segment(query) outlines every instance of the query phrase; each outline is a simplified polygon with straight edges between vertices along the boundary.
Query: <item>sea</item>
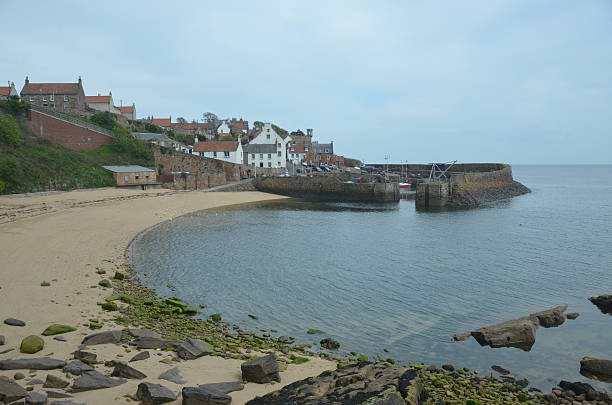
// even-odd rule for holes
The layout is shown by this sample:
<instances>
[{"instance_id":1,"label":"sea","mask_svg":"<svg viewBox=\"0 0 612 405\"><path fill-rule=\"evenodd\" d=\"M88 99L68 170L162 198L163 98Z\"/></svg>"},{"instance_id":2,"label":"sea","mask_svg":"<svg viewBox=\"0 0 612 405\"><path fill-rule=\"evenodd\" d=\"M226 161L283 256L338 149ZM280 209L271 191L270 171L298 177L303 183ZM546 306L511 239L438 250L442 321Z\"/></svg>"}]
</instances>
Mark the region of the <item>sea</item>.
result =
<instances>
[{"instance_id":1,"label":"sea","mask_svg":"<svg viewBox=\"0 0 612 405\"><path fill-rule=\"evenodd\" d=\"M393 358L404 363L451 364L489 375L492 365L501 365L518 378L527 378L532 386L547 390L562 380L589 382L599 389L612 392L612 384L589 380L579 374L580 359L585 356L612 359L612 316L601 313L587 298L612 292L612 166L582 166L514 166L514 177L533 191L529 194L467 210L433 211L416 210L414 201L384 204L321 203L296 200L280 200L198 212L160 224L140 234L129 247L129 256L141 283L164 296L178 296L193 306L204 305L203 317L220 312L224 319L247 330L277 330L273 335L296 335L298 343L316 343L325 336L341 342L340 355L355 351L375 359ZM535 345L529 353L516 348L482 348L473 338L457 343L451 336L565 304L580 316L555 328L538 328ZM307 329L320 329L323 335L308 335Z\"/></svg>"}]
</instances>

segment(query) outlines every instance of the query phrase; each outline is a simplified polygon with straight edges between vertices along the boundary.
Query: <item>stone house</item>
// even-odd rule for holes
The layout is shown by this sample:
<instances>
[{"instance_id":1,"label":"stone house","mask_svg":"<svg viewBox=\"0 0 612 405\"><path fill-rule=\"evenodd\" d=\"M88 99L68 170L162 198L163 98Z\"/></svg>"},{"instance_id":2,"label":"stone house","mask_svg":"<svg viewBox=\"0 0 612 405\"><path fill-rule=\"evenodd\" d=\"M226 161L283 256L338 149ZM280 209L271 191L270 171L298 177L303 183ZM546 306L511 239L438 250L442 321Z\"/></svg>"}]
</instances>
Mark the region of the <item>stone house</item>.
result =
<instances>
[{"instance_id":1,"label":"stone house","mask_svg":"<svg viewBox=\"0 0 612 405\"><path fill-rule=\"evenodd\" d=\"M96 96L85 96L85 101L88 106L93 109L98 111L105 112L109 112L114 114L121 115L121 111L115 106L112 96L112 92L109 92L109 95L105 96L99 94Z\"/></svg>"},{"instance_id":2,"label":"stone house","mask_svg":"<svg viewBox=\"0 0 612 405\"><path fill-rule=\"evenodd\" d=\"M22 100L33 105L44 107L60 111L71 112L77 112L84 111L86 106L85 96L80 76L77 83L31 83L26 75L25 83L20 93Z\"/></svg>"},{"instance_id":3,"label":"stone house","mask_svg":"<svg viewBox=\"0 0 612 405\"><path fill-rule=\"evenodd\" d=\"M288 147L293 139L287 135L280 135L272 128L271 123L264 123L261 129L249 143L247 147L247 164L254 167L283 168L287 168L287 155Z\"/></svg>"},{"instance_id":4,"label":"stone house","mask_svg":"<svg viewBox=\"0 0 612 405\"><path fill-rule=\"evenodd\" d=\"M194 144L192 154L203 157L216 159L219 160L240 165L243 163L243 149L240 140L236 141L214 141L198 142Z\"/></svg>"},{"instance_id":5,"label":"stone house","mask_svg":"<svg viewBox=\"0 0 612 405\"><path fill-rule=\"evenodd\" d=\"M118 108L120 112L126 119L131 120L136 120L136 111L135 104L132 104L132 106L122 106L118 107Z\"/></svg>"},{"instance_id":6,"label":"stone house","mask_svg":"<svg viewBox=\"0 0 612 405\"><path fill-rule=\"evenodd\" d=\"M16 90L14 83L15 82L8 82L8 86L0 86L0 100L2 100L6 99L11 96L18 96L19 94Z\"/></svg>"},{"instance_id":7,"label":"stone house","mask_svg":"<svg viewBox=\"0 0 612 405\"><path fill-rule=\"evenodd\" d=\"M103 168L112 172L118 187L135 187L142 188L143 190L153 185L157 185L157 174L155 170L137 165L131 165L129 166L103 166Z\"/></svg>"},{"instance_id":8,"label":"stone house","mask_svg":"<svg viewBox=\"0 0 612 405\"><path fill-rule=\"evenodd\" d=\"M293 144L289 146L288 155L288 160L294 164L300 166L305 161L308 147L303 143L296 143L298 144Z\"/></svg>"}]
</instances>

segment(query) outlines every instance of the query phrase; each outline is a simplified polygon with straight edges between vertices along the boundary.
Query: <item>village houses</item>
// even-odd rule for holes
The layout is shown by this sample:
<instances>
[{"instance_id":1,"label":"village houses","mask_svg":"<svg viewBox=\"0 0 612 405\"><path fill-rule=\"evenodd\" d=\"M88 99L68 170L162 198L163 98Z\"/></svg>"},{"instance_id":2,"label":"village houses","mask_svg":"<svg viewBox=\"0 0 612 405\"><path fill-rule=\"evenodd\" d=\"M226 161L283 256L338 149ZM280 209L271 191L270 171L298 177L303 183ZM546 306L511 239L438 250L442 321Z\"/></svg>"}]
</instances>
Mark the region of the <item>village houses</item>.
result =
<instances>
[{"instance_id":1,"label":"village houses","mask_svg":"<svg viewBox=\"0 0 612 405\"><path fill-rule=\"evenodd\" d=\"M32 105L49 108L66 112L74 112L83 111L86 105L85 98L81 77L79 77L77 83L31 83L26 75L24 86L20 93L22 100Z\"/></svg>"},{"instance_id":2,"label":"village houses","mask_svg":"<svg viewBox=\"0 0 612 405\"><path fill-rule=\"evenodd\" d=\"M247 157L246 161L249 166L264 168L287 168L287 154L288 146L292 139L289 135L279 135L272 127L271 123L265 123L253 139L251 140L246 149Z\"/></svg>"},{"instance_id":3,"label":"village houses","mask_svg":"<svg viewBox=\"0 0 612 405\"><path fill-rule=\"evenodd\" d=\"M109 94L104 96L99 94L96 96L86 96L85 99L86 104L91 108L98 111L105 112L109 112L114 114L121 115L120 111L114 104L111 91Z\"/></svg>"},{"instance_id":4,"label":"village houses","mask_svg":"<svg viewBox=\"0 0 612 405\"><path fill-rule=\"evenodd\" d=\"M16 90L14 82L13 82L8 81L8 86L0 86L0 100L6 99L11 96L18 96L18 92Z\"/></svg>"},{"instance_id":5,"label":"village houses","mask_svg":"<svg viewBox=\"0 0 612 405\"><path fill-rule=\"evenodd\" d=\"M198 156L220 160L231 163L237 164L239 165L243 163L243 149L240 139L237 141L214 141L196 142L193 148L193 152L192 153Z\"/></svg>"},{"instance_id":6,"label":"village houses","mask_svg":"<svg viewBox=\"0 0 612 405\"><path fill-rule=\"evenodd\" d=\"M135 105L133 102L132 106L122 106L118 107L118 108L120 112L126 119L131 120L136 120L136 110Z\"/></svg>"}]
</instances>

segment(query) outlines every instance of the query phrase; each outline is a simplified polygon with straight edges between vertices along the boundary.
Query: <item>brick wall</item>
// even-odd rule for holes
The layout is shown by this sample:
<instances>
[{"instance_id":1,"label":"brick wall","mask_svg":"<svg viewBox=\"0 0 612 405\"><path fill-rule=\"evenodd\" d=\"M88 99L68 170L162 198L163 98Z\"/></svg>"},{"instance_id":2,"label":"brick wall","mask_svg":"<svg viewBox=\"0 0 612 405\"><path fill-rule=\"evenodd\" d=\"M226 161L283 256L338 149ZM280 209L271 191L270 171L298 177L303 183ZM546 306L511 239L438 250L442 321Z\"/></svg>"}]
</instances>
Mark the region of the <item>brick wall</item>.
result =
<instances>
[{"instance_id":1,"label":"brick wall","mask_svg":"<svg viewBox=\"0 0 612 405\"><path fill-rule=\"evenodd\" d=\"M31 110L28 125L31 130L37 135L59 143L73 150L90 150L95 149L102 145L111 143L111 137L60 119Z\"/></svg>"}]
</instances>

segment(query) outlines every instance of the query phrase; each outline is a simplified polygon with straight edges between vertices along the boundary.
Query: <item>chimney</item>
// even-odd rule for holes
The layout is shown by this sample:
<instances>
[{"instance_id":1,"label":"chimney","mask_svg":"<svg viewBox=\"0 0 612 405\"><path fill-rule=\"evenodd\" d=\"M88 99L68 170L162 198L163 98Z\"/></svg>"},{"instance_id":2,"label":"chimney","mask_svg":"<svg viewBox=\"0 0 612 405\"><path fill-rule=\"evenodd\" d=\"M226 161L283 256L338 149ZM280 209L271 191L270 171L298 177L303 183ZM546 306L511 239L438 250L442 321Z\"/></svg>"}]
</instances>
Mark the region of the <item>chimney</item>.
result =
<instances>
[{"instance_id":1,"label":"chimney","mask_svg":"<svg viewBox=\"0 0 612 405\"><path fill-rule=\"evenodd\" d=\"M78 78L78 83L81 84L82 84L82 80L80 75Z\"/></svg>"},{"instance_id":2,"label":"chimney","mask_svg":"<svg viewBox=\"0 0 612 405\"><path fill-rule=\"evenodd\" d=\"M313 134L313 129L307 129L307 136L312 136Z\"/></svg>"},{"instance_id":3,"label":"chimney","mask_svg":"<svg viewBox=\"0 0 612 405\"><path fill-rule=\"evenodd\" d=\"M25 82L26 85L29 84L29 77L27 76L26 75Z\"/></svg>"}]
</instances>

